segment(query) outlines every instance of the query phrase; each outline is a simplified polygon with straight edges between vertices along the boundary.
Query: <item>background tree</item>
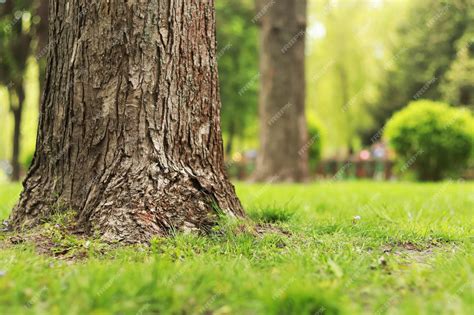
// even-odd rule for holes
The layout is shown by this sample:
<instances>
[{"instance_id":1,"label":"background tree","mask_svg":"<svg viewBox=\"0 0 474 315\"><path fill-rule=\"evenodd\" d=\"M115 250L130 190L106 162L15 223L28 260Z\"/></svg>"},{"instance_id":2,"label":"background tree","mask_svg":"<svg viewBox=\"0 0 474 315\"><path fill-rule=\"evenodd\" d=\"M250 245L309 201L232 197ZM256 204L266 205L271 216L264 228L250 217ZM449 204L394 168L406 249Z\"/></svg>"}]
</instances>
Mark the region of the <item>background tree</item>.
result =
<instances>
[{"instance_id":1,"label":"background tree","mask_svg":"<svg viewBox=\"0 0 474 315\"><path fill-rule=\"evenodd\" d=\"M385 77L380 82L380 94L371 111L375 121L374 128L368 129L365 138L365 143L370 143L371 138L385 123L394 112L407 105L410 101L422 98L435 100L442 99L442 83L451 64L456 58L456 44L467 30L469 25L473 22L469 12L470 0L464 0L447 2L434 0L413 2L407 17L398 29L398 39L390 50L392 56L386 63L386 70Z\"/></svg>"},{"instance_id":2,"label":"background tree","mask_svg":"<svg viewBox=\"0 0 474 315\"><path fill-rule=\"evenodd\" d=\"M220 87L222 102L222 113L221 118L224 137L226 155L230 156L235 146L236 140L240 140L239 148L243 148L241 143L255 135L252 126L257 123L257 113L258 71L257 26L254 19L255 11L253 0L232 0L224 2L219 0L216 4L217 22L218 61L220 78Z\"/></svg>"},{"instance_id":3,"label":"background tree","mask_svg":"<svg viewBox=\"0 0 474 315\"><path fill-rule=\"evenodd\" d=\"M31 45L33 38L33 28L31 24L31 12L32 1L24 0L20 1L9 1L0 6L0 83L8 88L10 110L13 115L14 121L11 162L12 168L11 179L15 181L20 179L21 168L19 159L21 146L21 127L25 97L26 93L24 87L24 78L27 67L27 62L31 52Z\"/></svg>"},{"instance_id":4,"label":"background tree","mask_svg":"<svg viewBox=\"0 0 474 315\"><path fill-rule=\"evenodd\" d=\"M51 0L49 14L50 42L55 48L48 51L45 91L42 101L36 152L19 201L10 218L14 228L36 225L57 211L76 210L78 232L99 233L104 239L131 242L147 241L154 235L163 235L178 230L204 230L214 223L219 212L232 216L243 216L243 210L224 171L216 55L214 2L185 0L172 2L112 2L77 0L70 2Z\"/></svg>"},{"instance_id":5,"label":"background tree","mask_svg":"<svg viewBox=\"0 0 474 315\"><path fill-rule=\"evenodd\" d=\"M260 0L257 7L257 16L261 27L260 44L260 68L261 82L259 111L260 125L260 147L257 159L255 179L259 181L275 180L284 181L302 181L306 179L308 174L308 164L307 151L302 149L308 140L307 133L305 110L305 47L306 25L306 0L290 0L269 2Z\"/></svg>"},{"instance_id":6,"label":"background tree","mask_svg":"<svg viewBox=\"0 0 474 315\"><path fill-rule=\"evenodd\" d=\"M445 77L441 87L444 99L452 105L469 107L474 109L474 31L474 27L471 23L471 30L465 33L462 38L458 41L457 46L458 47L456 57L452 63Z\"/></svg>"},{"instance_id":7,"label":"background tree","mask_svg":"<svg viewBox=\"0 0 474 315\"><path fill-rule=\"evenodd\" d=\"M378 85L383 74L384 52L393 40L393 31L401 19L405 16L406 6L405 1L390 1L386 2L350 0L344 1L327 1L310 2L308 10L309 14L307 60L307 110L308 116L318 116L326 132L326 140L323 149L323 156L343 158L347 156L351 147L355 151L362 148L360 137L373 123L369 105L376 100Z\"/></svg>"}]
</instances>

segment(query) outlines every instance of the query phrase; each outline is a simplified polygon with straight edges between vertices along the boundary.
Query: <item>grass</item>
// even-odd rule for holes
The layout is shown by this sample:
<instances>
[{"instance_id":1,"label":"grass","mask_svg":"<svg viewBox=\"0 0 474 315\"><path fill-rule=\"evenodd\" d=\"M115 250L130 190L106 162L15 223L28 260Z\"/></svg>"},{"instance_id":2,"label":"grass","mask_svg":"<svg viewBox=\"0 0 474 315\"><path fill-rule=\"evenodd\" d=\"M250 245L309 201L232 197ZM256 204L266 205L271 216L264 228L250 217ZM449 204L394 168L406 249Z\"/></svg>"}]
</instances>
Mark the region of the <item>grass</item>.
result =
<instances>
[{"instance_id":1,"label":"grass","mask_svg":"<svg viewBox=\"0 0 474 315\"><path fill-rule=\"evenodd\" d=\"M308 185L263 185L237 184L237 191L251 218L256 221L268 222L289 233L273 232L257 235L241 228L238 222L224 221L218 231L210 236L178 235L173 238L153 240L150 247L129 247L112 249L94 240L79 240L61 233L56 224L47 225L58 257L40 254L33 244L26 242L15 245L0 245L0 314L471 314L474 307L474 246L473 242L474 212L474 183L447 182L435 184L359 182L331 183L327 182ZM20 185L0 184L0 218L6 218L19 193ZM83 259L70 259L79 252Z\"/></svg>"}]
</instances>

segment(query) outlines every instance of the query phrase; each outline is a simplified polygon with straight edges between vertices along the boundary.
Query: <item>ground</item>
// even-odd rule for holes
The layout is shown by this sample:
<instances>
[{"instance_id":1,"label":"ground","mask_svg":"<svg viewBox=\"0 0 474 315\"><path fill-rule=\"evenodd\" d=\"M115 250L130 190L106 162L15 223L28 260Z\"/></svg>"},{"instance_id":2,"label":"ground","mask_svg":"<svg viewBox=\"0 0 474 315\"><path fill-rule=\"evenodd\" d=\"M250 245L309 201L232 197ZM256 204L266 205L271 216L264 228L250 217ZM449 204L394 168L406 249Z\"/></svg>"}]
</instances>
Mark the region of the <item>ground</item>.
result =
<instances>
[{"instance_id":1,"label":"ground","mask_svg":"<svg viewBox=\"0 0 474 315\"><path fill-rule=\"evenodd\" d=\"M237 184L237 192L253 221L249 222L224 221L209 236L177 235L173 238L153 240L150 246L120 248L102 244L96 240L86 240L65 234L61 226L68 218L60 215L44 227L41 233L49 242L40 237L35 241L8 234L0 234L0 314L470 314L474 308L474 246L473 242L474 220L474 183L448 181L437 184L359 182L327 182L308 185L269 185ZM20 184L0 184L0 219L6 218L19 193ZM261 228L265 232L255 233L256 221Z\"/></svg>"}]
</instances>

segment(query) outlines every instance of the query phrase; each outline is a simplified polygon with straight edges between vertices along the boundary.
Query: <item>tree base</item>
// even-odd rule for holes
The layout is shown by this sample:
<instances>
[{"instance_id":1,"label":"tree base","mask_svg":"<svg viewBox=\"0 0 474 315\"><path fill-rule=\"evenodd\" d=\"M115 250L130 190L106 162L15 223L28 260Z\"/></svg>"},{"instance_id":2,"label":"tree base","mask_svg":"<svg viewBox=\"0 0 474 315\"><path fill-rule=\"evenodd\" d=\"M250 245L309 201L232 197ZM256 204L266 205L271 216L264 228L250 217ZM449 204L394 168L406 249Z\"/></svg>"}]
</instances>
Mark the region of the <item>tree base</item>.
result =
<instances>
[{"instance_id":1,"label":"tree base","mask_svg":"<svg viewBox=\"0 0 474 315\"><path fill-rule=\"evenodd\" d=\"M184 172L155 173L151 167L148 172L141 170L122 176L115 176L109 180L93 183L74 193L72 198L67 199L64 193L55 199L50 192L55 190L51 188L47 189L32 185L34 175L25 182L25 189L10 219L11 226L16 230L33 227L47 221L55 214L70 211L77 213L77 227L86 235L98 235L103 240L109 242L140 243L149 241L152 237L171 235L177 232L207 232L214 226L221 214L236 217L245 217L239 201L235 196L234 188L224 177L221 181L197 177ZM82 206L74 197L85 197Z\"/></svg>"}]
</instances>

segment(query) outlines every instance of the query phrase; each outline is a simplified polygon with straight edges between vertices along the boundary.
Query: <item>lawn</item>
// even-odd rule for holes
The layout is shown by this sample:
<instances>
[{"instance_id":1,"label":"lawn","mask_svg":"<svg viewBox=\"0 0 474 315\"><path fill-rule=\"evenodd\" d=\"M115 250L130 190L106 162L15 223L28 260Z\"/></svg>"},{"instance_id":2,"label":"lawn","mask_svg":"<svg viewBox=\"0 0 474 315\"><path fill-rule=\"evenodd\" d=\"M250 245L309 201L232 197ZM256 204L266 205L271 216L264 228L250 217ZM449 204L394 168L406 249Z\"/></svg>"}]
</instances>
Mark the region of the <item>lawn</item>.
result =
<instances>
[{"instance_id":1,"label":"lawn","mask_svg":"<svg viewBox=\"0 0 474 315\"><path fill-rule=\"evenodd\" d=\"M0 235L0 314L397 314L472 314L474 307L474 248L473 239L474 217L474 184L449 181L436 184L360 182L328 182L305 185L269 185L237 184L238 193L253 222L273 223L264 233L256 233L252 227L255 223L225 221L210 236L180 235L170 238L153 240L150 247L141 246L114 248L94 240L77 239L63 233L60 225L50 224L43 228L52 240L51 254L45 254L28 241L12 245L12 235ZM0 184L0 218L6 218L19 193L20 185Z\"/></svg>"}]
</instances>

